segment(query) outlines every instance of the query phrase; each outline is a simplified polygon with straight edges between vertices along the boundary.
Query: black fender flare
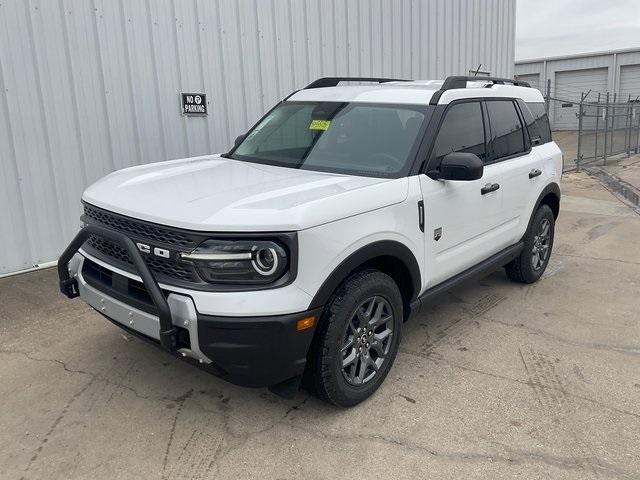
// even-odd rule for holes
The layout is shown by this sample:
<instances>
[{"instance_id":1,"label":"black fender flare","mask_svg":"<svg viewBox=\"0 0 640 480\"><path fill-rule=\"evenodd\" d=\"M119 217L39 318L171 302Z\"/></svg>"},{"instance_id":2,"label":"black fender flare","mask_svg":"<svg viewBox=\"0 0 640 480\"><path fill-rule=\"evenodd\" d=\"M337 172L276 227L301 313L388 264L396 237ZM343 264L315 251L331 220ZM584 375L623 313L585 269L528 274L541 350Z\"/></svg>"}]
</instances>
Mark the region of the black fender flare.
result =
<instances>
[{"instance_id":1,"label":"black fender flare","mask_svg":"<svg viewBox=\"0 0 640 480\"><path fill-rule=\"evenodd\" d=\"M561 197L561 191L558 183L552 182L545 187L540 194L531 213L530 217L525 234L529 231L533 218L543 199L550 193L554 194L557 198L559 204Z\"/></svg>"},{"instance_id":2,"label":"black fender flare","mask_svg":"<svg viewBox=\"0 0 640 480\"><path fill-rule=\"evenodd\" d=\"M413 287L413 295L410 301L414 301L421 289L421 277L420 268L416 259L412 251L405 245L397 241L391 240L383 240L371 243L357 250L340 263L325 280L313 298L309 307L310 309L322 307L326 304L335 290L347 277L352 272L365 263L378 257L393 257L403 264L409 273Z\"/></svg>"},{"instance_id":3,"label":"black fender flare","mask_svg":"<svg viewBox=\"0 0 640 480\"><path fill-rule=\"evenodd\" d=\"M560 202L561 196L561 192L560 188L558 184L554 182L552 182L545 187L539 196L536 202L535 208L534 210L538 208L543 198L547 196L550 193L554 193Z\"/></svg>"}]
</instances>

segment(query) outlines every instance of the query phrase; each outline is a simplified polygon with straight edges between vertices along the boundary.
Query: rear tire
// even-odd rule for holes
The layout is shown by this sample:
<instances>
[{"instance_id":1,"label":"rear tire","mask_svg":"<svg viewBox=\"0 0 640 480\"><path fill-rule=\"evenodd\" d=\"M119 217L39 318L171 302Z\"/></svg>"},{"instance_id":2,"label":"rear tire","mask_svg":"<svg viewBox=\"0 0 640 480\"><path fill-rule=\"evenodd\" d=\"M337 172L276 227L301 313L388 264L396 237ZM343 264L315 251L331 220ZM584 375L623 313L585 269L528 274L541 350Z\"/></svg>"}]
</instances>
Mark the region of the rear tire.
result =
<instances>
[{"instance_id":1,"label":"rear tire","mask_svg":"<svg viewBox=\"0 0 640 480\"><path fill-rule=\"evenodd\" d=\"M552 211L548 205L544 204L539 207L534 216L527 232L524 238L524 248L518 257L505 266L506 273L510 279L517 282L530 284L536 282L542 275L546 269L550 258L553 245L554 235L555 219Z\"/></svg>"},{"instance_id":2,"label":"rear tire","mask_svg":"<svg viewBox=\"0 0 640 480\"><path fill-rule=\"evenodd\" d=\"M367 269L353 274L337 289L325 309L309 358L309 373L315 394L324 400L338 406L348 407L358 404L373 394L383 382L393 364L400 342L403 313L403 303L401 293L392 278L380 271Z\"/></svg>"}]
</instances>

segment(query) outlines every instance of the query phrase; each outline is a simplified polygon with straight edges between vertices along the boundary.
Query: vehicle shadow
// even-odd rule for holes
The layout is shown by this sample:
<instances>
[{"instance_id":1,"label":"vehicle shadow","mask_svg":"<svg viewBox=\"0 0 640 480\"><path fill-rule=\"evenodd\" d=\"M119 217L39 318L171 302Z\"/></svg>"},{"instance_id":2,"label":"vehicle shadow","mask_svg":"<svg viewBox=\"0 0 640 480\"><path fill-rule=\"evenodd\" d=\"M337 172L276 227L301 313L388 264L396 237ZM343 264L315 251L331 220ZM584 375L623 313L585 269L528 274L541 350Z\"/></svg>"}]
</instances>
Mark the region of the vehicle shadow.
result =
<instances>
[{"instance_id":1,"label":"vehicle shadow","mask_svg":"<svg viewBox=\"0 0 640 480\"><path fill-rule=\"evenodd\" d=\"M239 387L228 383L224 379L190 365L147 343L125 334L114 326L109 326L112 330L111 341L101 352L123 352L121 356L113 355L103 361L110 363L104 381L118 385L127 382L123 388L138 388L141 396L177 403L187 392L191 392L190 399L201 398L199 403L202 408L229 412L233 407L242 404L244 408L254 407L260 410L264 407L273 414L272 408L292 412L304 405L327 414L331 411L340 410L314 399L304 386L293 399L282 398L264 389L258 389ZM432 300L404 324L400 352L426 357L437 358L439 347L454 344L465 349L464 341L479 325L477 318L507 298L502 289L507 288L521 288L508 281L502 269L479 281L471 281ZM394 369L403 362L402 355L398 355ZM86 360L88 364L102 362L97 358ZM128 369L127 379L122 377L121 372ZM101 355L94 350L94 355Z\"/></svg>"}]
</instances>

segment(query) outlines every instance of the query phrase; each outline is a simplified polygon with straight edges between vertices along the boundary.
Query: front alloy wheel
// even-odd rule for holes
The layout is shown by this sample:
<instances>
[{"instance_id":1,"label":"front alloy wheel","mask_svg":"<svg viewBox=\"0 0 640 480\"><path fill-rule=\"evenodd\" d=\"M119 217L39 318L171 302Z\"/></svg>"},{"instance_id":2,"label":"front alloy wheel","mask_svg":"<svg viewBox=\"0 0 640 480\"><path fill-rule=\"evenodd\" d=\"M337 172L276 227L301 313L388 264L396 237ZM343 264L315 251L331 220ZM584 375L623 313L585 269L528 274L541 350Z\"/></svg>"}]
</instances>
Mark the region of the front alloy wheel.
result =
<instances>
[{"instance_id":1,"label":"front alloy wheel","mask_svg":"<svg viewBox=\"0 0 640 480\"><path fill-rule=\"evenodd\" d=\"M364 400L375 392L384 380L394 361L399 345L403 315L403 299L398 287L392 278L378 270L368 269L354 273L340 285L327 305L320 321L308 359L308 378L315 393L332 404L342 406L352 406Z\"/></svg>"},{"instance_id":2,"label":"front alloy wheel","mask_svg":"<svg viewBox=\"0 0 640 480\"><path fill-rule=\"evenodd\" d=\"M362 385L372 380L382 367L389 352L393 335L393 311L386 299L380 296L374 296L367 299L357 307L345 329L343 344L341 349L342 355L342 372L347 382L352 385Z\"/></svg>"}]
</instances>

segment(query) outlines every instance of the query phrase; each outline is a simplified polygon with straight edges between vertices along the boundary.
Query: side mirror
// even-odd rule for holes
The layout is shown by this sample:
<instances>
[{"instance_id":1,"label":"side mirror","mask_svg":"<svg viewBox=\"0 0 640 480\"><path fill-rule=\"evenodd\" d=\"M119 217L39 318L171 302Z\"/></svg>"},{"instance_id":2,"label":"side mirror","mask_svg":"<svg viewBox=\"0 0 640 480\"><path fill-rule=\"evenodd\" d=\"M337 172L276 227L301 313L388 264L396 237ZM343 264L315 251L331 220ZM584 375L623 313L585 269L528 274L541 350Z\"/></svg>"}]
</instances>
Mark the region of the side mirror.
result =
<instances>
[{"instance_id":1,"label":"side mirror","mask_svg":"<svg viewBox=\"0 0 640 480\"><path fill-rule=\"evenodd\" d=\"M244 134L237 136L234 142L234 147L236 147L245 139L246 135L247 134Z\"/></svg>"},{"instance_id":2,"label":"side mirror","mask_svg":"<svg viewBox=\"0 0 640 480\"><path fill-rule=\"evenodd\" d=\"M427 173L430 178L441 180L447 180L470 181L482 178L484 165L481 159L476 155L472 153L460 152L453 152L443 157L438 169Z\"/></svg>"}]
</instances>

